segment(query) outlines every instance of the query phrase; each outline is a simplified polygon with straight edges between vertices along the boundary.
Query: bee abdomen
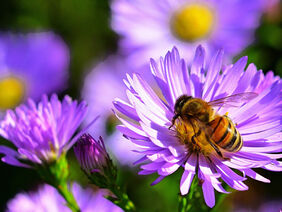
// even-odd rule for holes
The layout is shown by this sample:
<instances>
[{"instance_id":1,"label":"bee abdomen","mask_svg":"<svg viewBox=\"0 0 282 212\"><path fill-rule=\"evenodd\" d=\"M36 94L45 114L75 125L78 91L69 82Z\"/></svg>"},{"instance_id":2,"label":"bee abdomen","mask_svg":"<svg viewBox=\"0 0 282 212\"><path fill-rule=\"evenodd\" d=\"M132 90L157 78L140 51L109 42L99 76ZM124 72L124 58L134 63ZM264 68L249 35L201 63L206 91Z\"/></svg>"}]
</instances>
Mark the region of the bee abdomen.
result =
<instances>
[{"instance_id":1,"label":"bee abdomen","mask_svg":"<svg viewBox=\"0 0 282 212\"><path fill-rule=\"evenodd\" d=\"M234 129L234 133L231 139L231 140L228 141L225 145L226 146L222 146L222 148L230 152L236 152L240 150L242 146L242 138L237 129L235 127Z\"/></svg>"},{"instance_id":2,"label":"bee abdomen","mask_svg":"<svg viewBox=\"0 0 282 212\"><path fill-rule=\"evenodd\" d=\"M211 136L212 140L219 146L223 149L230 152L236 152L240 150L242 146L242 139L238 131L230 119L226 116L222 116L215 118L209 125L211 126L213 130Z\"/></svg>"}]
</instances>

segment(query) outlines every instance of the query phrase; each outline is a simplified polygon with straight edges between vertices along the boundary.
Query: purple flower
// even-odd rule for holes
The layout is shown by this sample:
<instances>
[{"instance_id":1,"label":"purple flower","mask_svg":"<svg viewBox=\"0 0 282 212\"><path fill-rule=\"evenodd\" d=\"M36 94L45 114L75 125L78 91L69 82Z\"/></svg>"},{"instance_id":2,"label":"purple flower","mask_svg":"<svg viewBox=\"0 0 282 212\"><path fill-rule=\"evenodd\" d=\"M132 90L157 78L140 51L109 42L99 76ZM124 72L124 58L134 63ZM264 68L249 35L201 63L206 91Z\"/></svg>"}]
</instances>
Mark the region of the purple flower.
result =
<instances>
[{"instance_id":1,"label":"purple flower","mask_svg":"<svg viewBox=\"0 0 282 212\"><path fill-rule=\"evenodd\" d=\"M102 136L106 140L105 144L110 152L114 154L119 163L132 166L132 163L140 156L131 150L136 146L133 144L128 144L118 131L114 132L107 130L109 126L113 128L117 123L116 117L112 114L112 101L117 96L126 98L125 91L126 88L123 83L122 80L126 73L131 72L130 68L120 56L111 56L106 59L95 66L91 72L85 77L82 95L87 102L89 106L88 112L83 123L83 125L89 124L94 116L100 115L99 119L95 123L89 130L94 137Z\"/></svg>"},{"instance_id":2,"label":"purple flower","mask_svg":"<svg viewBox=\"0 0 282 212\"><path fill-rule=\"evenodd\" d=\"M110 158L106 150L103 139L100 136L98 140L96 140L90 135L88 134L83 134L79 139L74 147L74 151L77 158L79 162L81 167L86 173L90 174L93 172L102 172L103 174L103 171L108 165L112 163Z\"/></svg>"},{"instance_id":3,"label":"purple flower","mask_svg":"<svg viewBox=\"0 0 282 212\"><path fill-rule=\"evenodd\" d=\"M68 76L69 54L68 48L61 38L51 32L44 32L40 33L19 34L3 33L0 34L0 111L15 107L24 101L28 98L32 98L36 101L40 99L43 94L49 94L56 91L61 91L66 88L66 84Z\"/></svg>"},{"instance_id":4,"label":"purple flower","mask_svg":"<svg viewBox=\"0 0 282 212\"><path fill-rule=\"evenodd\" d=\"M112 100L117 96L123 96L126 87L123 85L122 80L126 72L122 70L129 70L123 60L119 57L114 57L112 56L96 65L93 69L85 78L82 93L83 98L88 102L89 106L89 110L84 122L84 126L85 125L91 122L93 116L100 115L100 117L90 129L91 134L95 137L99 137L100 136L105 137L108 133L106 132L107 124L111 122L115 118L112 113Z\"/></svg>"},{"instance_id":5,"label":"purple flower","mask_svg":"<svg viewBox=\"0 0 282 212\"><path fill-rule=\"evenodd\" d=\"M0 146L0 152L6 155L1 159L6 163L17 166L21 166L30 167L22 163L18 160L24 160L32 162L30 163L41 164L47 162L51 162L57 159L61 154L66 152L73 144L77 138L70 139L78 128L82 121L87 111L87 107L85 102L78 103L77 101L73 101L69 96L65 96L62 102L58 99L57 95L53 94L49 102L46 95L43 96L41 101L36 105L33 100L29 99L26 104L17 107L14 111L8 110L3 121L0 122L0 135L13 143L17 149L17 151L4 146Z\"/></svg>"},{"instance_id":6,"label":"purple flower","mask_svg":"<svg viewBox=\"0 0 282 212\"><path fill-rule=\"evenodd\" d=\"M114 103L117 110L128 118L117 115L123 124L117 127L128 139L140 147L139 151L143 156L137 163L143 162L147 164L141 166L140 174L145 175L157 172L159 176L153 184L157 183L180 168L184 170L180 184L181 195L186 195L193 179L196 175L200 180L206 204L212 208L215 204L214 189L220 192L227 193L221 185L220 178L233 189L246 191L249 187L242 182L248 177L264 182L271 182L254 171L253 168L261 168L273 171L282 171L282 162L275 159L282 158L281 154L274 154L282 151L281 134L281 81L279 77L275 77L272 72L268 72L265 76L261 70L257 70L254 64L250 64L246 69L247 57L243 57L234 64L226 66L222 66L223 56L223 51L218 51L209 62L205 60L205 51L200 45L196 51L192 64L188 67L175 48L158 62L151 60L151 71L158 85L162 95L157 95L153 90L139 74L128 75L125 81L129 102L117 99ZM175 101L184 94L209 102L227 96L247 92L259 93L257 97L245 102L238 107L224 107L214 108L219 115L224 115L228 111L228 117L232 120L243 139L243 147L237 152L229 152L225 151L223 155L229 160L219 156L214 150L210 144L200 148L196 145L204 145L204 138L193 144L191 136L196 132L181 131L181 126L187 126L178 119L181 124L171 127L174 114ZM243 176L238 175L234 170L242 172Z\"/></svg>"},{"instance_id":7,"label":"purple flower","mask_svg":"<svg viewBox=\"0 0 282 212\"><path fill-rule=\"evenodd\" d=\"M281 212L282 210L282 201L280 200L275 200L277 201L271 200L273 201L269 201L262 204L261 205L259 208L258 212L273 212L277 211Z\"/></svg>"},{"instance_id":8,"label":"purple flower","mask_svg":"<svg viewBox=\"0 0 282 212\"><path fill-rule=\"evenodd\" d=\"M42 185L37 192L23 193L17 194L16 197L8 202L6 212L29 212L33 211L56 212L70 212L71 210L66 206L66 202L58 192L52 187L48 185ZM96 192L89 188L85 189L81 188L77 183L74 183L72 187L72 191L77 202L82 212L91 212L95 211L112 212L112 211L117 212L123 211L119 207L115 205L111 202L103 197L105 192L101 190Z\"/></svg>"},{"instance_id":9,"label":"purple flower","mask_svg":"<svg viewBox=\"0 0 282 212\"><path fill-rule=\"evenodd\" d=\"M236 212L247 212L251 211L262 212L281 212L282 210L282 201L280 200L275 200L271 199L273 200L263 200L258 203L257 201L255 207L256 208L251 208L249 205L245 206L238 205L234 205L234 207L233 211Z\"/></svg>"},{"instance_id":10,"label":"purple flower","mask_svg":"<svg viewBox=\"0 0 282 212\"><path fill-rule=\"evenodd\" d=\"M163 1L141 0L114 0L111 6L113 14L112 22L112 26L115 31L121 35L120 46L123 52L129 56L129 60L136 64L145 64L150 57L158 57L165 54L167 49L171 49L174 45L178 46L180 52L188 57L192 59L192 53L200 43L211 52L211 55L215 53L217 49L223 48L229 57L237 54L250 44L254 38L254 31L258 24L263 12L267 6L268 1L262 0L248 0L250 1L240 0L233 1L225 0L220 1L214 0L210 1L204 0L195 1L189 0L169 0Z\"/></svg>"}]
</instances>

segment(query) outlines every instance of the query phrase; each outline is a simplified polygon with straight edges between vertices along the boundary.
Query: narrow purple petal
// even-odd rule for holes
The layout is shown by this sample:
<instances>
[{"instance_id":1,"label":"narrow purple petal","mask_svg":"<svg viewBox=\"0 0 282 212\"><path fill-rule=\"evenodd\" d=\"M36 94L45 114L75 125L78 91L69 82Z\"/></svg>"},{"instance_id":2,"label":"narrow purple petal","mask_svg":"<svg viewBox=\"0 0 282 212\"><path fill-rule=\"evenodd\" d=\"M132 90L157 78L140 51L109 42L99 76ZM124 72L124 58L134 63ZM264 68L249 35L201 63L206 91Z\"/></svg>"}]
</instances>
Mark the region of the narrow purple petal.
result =
<instances>
[{"instance_id":1,"label":"narrow purple petal","mask_svg":"<svg viewBox=\"0 0 282 212\"><path fill-rule=\"evenodd\" d=\"M145 162L147 159L146 155L145 157L144 155L143 157L133 163L133 165L135 165Z\"/></svg>"},{"instance_id":2,"label":"narrow purple petal","mask_svg":"<svg viewBox=\"0 0 282 212\"><path fill-rule=\"evenodd\" d=\"M152 184L151 182L151 186L156 185L157 184L165 178L165 176L159 176Z\"/></svg>"},{"instance_id":3,"label":"narrow purple petal","mask_svg":"<svg viewBox=\"0 0 282 212\"><path fill-rule=\"evenodd\" d=\"M278 164L277 165L273 164L268 164L262 167L264 168L271 171L275 171L279 172L282 171L282 162L278 161L277 162Z\"/></svg>"},{"instance_id":4,"label":"narrow purple petal","mask_svg":"<svg viewBox=\"0 0 282 212\"><path fill-rule=\"evenodd\" d=\"M116 109L123 114L132 119L136 121L139 121L140 120L133 106L124 101L120 99L115 99L115 101L113 101L113 103Z\"/></svg>"},{"instance_id":5,"label":"narrow purple petal","mask_svg":"<svg viewBox=\"0 0 282 212\"><path fill-rule=\"evenodd\" d=\"M186 93L186 88L184 84L184 81L182 73L182 65L181 63L179 54L177 49L174 48L171 53L168 53L165 58L164 62L165 68L165 73L167 77L167 82L171 92L172 101L175 102L178 97L185 93Z\"/></svg>"},{"instance_id":6,"label":"narrow purple petal","mask_svg":"<svg viewBox=\"0 0 282 212\"><path fill-rule=\"evenodd\" d=\"M173 173L180 167L181 163L167 163L165 164L158 170L158 174L164 176L169 175Z\"/></svg>"},{"instance_id":7,"label":"narrow purple petal","mask_svg":"<svg viewBox=\"0 0 282 212\"><path fill-rule=\"evenodd\" d=\"M200 45L199 45L196 50L195 54L191 67L191 75L195 74L196 75L200 76L202 74L202 70L205 66L205 49Z\"/></svg>"},{"instance_id":8,"label":"narrow purple petal","mask_svg":"<svg viewBox=\"0 0 282 212\"><path fill-rule=\"evenodd\" d=\"M205 101L210 101L212 98L214 93L214 89L216 84L219 73L221 69L223 58L223 51L221 50L217 52L211 60L207 73L206 79L203 90L203 99L207 100Z\"/></svg>"},{"instance_id":9,"label":"narrow purple petal","mask_svg":"<svg viewBox=\"0 0 282 212\"><path fill-rule=\"evenodd\" d=\"M163 62L161 61L159 66L152 58L150 63L151 67L151 70L154 77L157 83L161 90L164 97L169 105L174 105L174 104L166 79L162 70L163 68L161 67L159 67L163 65Z\"/></svg>"},{"instance_id":10,"label":"narrow purple petal","mask_svg":"<svg viewBox=\"0 0 282 212\"><path fill-rule=\"evenodd\" d=\"M270 183L270 180L260 175L251 169L246 169L242 170L244 174L245 174L250 177L256 180L261 181L266 183Z\"/></svg>"},{"instance_id":11,"label":"narrow purple petal","mask_svg":"<svg viewBox=\"0 0 282 212\"><path fill-rule=\"evenodd\" d=\"M186 195L189 191L189 189L195 174L195 172L191 171L184 171L184 172L181 179L180 186L181 195Z\"/></svg>"},{"instance_id":12,"label":"narrow purple petal","mask_svg":"<svg viewBox=\"0 0 282 212\"><path fill-rule=\"evenodd\" d=\"M155 171L159 169L164 165L165 165L165 162L159 162L161 163L155 162L154 162L140 166L141 169L148 170L155 170Z\"/></svg>"},{"instance_id":13,"label":"narrow purple petal","mask_svg":"<svg viewBox=\"0 0 282 212\"><path fill-rule=\"evenodd\" d=\"M209 181L205 180L202 186L203 193L206 204L211 208L214 207L215 203L215 199L214 190L212 185Z\"/></svg>"}]
</instances>

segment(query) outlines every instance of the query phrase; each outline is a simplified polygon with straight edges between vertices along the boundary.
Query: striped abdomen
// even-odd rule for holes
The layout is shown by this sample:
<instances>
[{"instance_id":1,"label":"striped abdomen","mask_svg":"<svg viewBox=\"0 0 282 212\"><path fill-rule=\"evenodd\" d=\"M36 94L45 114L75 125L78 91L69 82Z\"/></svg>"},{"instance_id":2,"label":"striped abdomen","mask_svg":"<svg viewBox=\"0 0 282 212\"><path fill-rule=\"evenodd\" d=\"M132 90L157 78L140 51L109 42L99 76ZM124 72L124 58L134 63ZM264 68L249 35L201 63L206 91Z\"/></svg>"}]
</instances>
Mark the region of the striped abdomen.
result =
<instances>
[{"instance_id":1,"label":"striped abdomen","mask_svg":"<svg viewBox=\"0 0 282 212\"><path fill-rule=\"evenodd\" d=\"M224 115L225 116L218 116L212 121L208 124L212 129L211 136L211 140L212 138L213 142L223 149L229 152L236 152L240 150L241 148L243 143L242 138L238 131L231 120L228 117Z\"/></svg>"}]
</instances>

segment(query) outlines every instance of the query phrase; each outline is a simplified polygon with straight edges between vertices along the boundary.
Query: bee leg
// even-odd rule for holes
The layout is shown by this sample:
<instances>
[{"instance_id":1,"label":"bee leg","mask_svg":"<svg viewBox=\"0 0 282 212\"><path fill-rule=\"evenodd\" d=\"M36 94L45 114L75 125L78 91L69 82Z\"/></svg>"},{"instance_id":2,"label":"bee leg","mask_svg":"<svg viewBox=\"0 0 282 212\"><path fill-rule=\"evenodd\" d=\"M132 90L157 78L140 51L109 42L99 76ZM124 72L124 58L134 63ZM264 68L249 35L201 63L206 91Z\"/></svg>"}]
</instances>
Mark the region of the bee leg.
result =
<instances>
[{"instance_id":1,"label":"bee leg","mask_svg":"<svg viewBox=\"0 0 282 212\"><path fill-rule=\"evenodd\" d=\"M198 131L198 132L193 135L191 139L193 144L196 144L195 138L201 135L201 131L202 132L200 128Z\"/></svg>"},{"instance_id":2,"label":"bee leg","mask_svg":"<svg viewBox=\"0 0 282 212\"><path fill-rule=\"evenodd\" d=\"M168 129L170 130L173 125L174 127L175 121L174 117L172 120L172 124L170 125Z\"/></svg>"},{"instance_id":3,"label":"bee leg","mask_svg":"<svg viewBox=\"0 0 282 212\"><path fill-rule=\"evenodd\" d=\"M217 149L215 149L217 153L223 160L227 160L230 161L230 158L228 158L224 156L223 155L221 151Z\"/></svg>"},{"instance_id":4,"label":"bee leg","mask_svg":"<svg viewBox=\"0 0 282 212\"><path fill-rule=\"evenodd\" d=\"M218 155L222 158L224 158L224 157L221 151L214 145L212 145L212 146L215 150Z\"/></svg>"},{"instance_id":5,"label":"bee leg","mask_svg":"<svg viewBox=\"0 0 282 212\"><path fill-rule=\"evenodd\" d=\"M175 121L180 115L179 114L175 114L177 115L173 115L175 116L173 117L171 122L173 123L169 126L168 130L169 129L170 130L173 125L174 127Z\"/></svg>"},{"instance_id":6,"label":"bee leg","mask_svg":"<svg viewBox=\"0 0 282 212\"><path fill-rule=\"evenodd\" d=\"M214 149L216 152L222 159L227 160L231 160L228 158L224 157L222 153L217 146L210 141L210 138L209 140L207 136L207 140Z\"/></svg>"},{"instance_id":7,"label":"bee leg","mask_svg":"<svg viewBox=\"0 0 282 212\"><path fill-rule=\"evenodd\" d=\"M226 157L223 157L224 160L230 161L230 158Z\"/></svg>"},{"instance_id":8,"label":"bee leg","mask_svg":"<svg viewBox=\"0 0 282 212\"><path fill-rule=\"evenodd\" d=\"M174 124L174 122L172 122L173 123L169 126L168 130L169 128L169 131Z\"/></svg>"},{"instance_id":9,"label":"bee leg","mask_svg":"<svg viewBox=\"0 0 282 212\"><path fill-rule=\"evenodd\" d=\"M229 162L230 158L225 157L220 150L216 147L217 148L214 148L219 156L224 160L228 160Z\"/></svg>"}]
</instances>

